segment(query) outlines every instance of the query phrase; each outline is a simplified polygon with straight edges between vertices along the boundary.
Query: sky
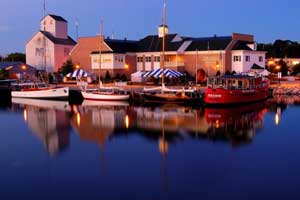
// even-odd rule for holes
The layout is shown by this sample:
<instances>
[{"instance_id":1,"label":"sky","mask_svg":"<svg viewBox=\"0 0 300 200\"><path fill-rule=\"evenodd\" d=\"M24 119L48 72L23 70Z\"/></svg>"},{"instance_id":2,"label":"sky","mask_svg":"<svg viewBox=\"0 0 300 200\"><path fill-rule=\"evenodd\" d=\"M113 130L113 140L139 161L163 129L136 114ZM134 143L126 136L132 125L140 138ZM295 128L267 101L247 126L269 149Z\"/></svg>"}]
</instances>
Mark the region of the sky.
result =
<instances>
[{"instance_id":1,"label":"sky","mask_svg":"<svg viewBox=\"0 0 300 200\"><path fill-rule=\"evenodd\" d=\"M296 41L300 41L300 23L299 16L300 1L296 0L252 0L248 1L244 0L166 0L167 6L167 22L170 33L178 33L185 36L201 37L230 35L234 32L251 34L255 35L255 40L258 42L270 43L277 39L288 39ZM104 22L104 32L105 36L110 36L114 33L114 38L125 39L140 39L147 35L157 33L157 26L162 23L162 12L164 0L46 0L47 13L59 15L65 18L69 23L69 35L75 39L76 35L75 22L77 17L79 22L79 36L91 36L99 33L100 17ZM39 22L43 15L43 0L0 0L1 4L0 29L0 55L4 55L12 52L25 52L25 43L39 30Z\"/></svg>"}]
</instances>

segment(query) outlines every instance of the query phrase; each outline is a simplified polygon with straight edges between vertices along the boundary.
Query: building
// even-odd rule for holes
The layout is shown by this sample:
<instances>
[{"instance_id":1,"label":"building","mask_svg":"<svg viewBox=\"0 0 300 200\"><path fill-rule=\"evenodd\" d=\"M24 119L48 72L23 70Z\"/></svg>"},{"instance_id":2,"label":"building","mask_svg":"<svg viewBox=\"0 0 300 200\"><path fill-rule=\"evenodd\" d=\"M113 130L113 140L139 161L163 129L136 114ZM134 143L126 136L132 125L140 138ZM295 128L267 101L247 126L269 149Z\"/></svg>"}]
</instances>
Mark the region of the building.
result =
<instances>
[{"instance_id":1,"label":"building","mask_svg":"<svg viewBox=\"0 0 300 200\"><path fill-rule=\"evenodd\" d=\"M45 70L45 69L49 72L58 71L58 70L68 58L70 52L77 43L68 35L68 22L62 17L50 14L46 16L41 20L40 25L40 30L27 42L26 47L26 60L28 64L34 67L39 70Z\"/></svg>"},{"instance_id":2,"label":"building","mask_svg":"<svg viewBox=\"0 0 300 200\"><path fill-rule=\"evenodd\" d=\"M5 70L7 73L7 77L4 78L15 79L23 80L28 79L35 79L36 77L36 69L33 67L24 63L20 62L0 62L0 70Z\"/></svg>"},{"instance_id":3,"label":"building","mask_svg":"<svg viewBox=\"0 0 300 200\"><path fill-rule=\"evenodd\" d=\"M147 71L161 67L163 29L165 28L166 37L165 60L165 67L180 71L185 71L194 76L197 70L202 69L209 75L214 75L219 71L224 74L227 71L234 71L238 73L250 70L253 65L258 65L265 68L265 56L266 52L261 51L257 51L254 36L250 35L234 33L230 36L222 37L216 36L204 38L185 37L178 34L170 34L167 26L159 26L157 35L149 35L139 41L107 39L101 38L103 42L101 49L101 75L108 71L114 74L119 73L128 75L133 72L138 71ZM99 69L100 48L100 36L80 38L78 43L71 52L71 59L87 71L92 71L96 73Z\"/></svg>"}]
</instances>

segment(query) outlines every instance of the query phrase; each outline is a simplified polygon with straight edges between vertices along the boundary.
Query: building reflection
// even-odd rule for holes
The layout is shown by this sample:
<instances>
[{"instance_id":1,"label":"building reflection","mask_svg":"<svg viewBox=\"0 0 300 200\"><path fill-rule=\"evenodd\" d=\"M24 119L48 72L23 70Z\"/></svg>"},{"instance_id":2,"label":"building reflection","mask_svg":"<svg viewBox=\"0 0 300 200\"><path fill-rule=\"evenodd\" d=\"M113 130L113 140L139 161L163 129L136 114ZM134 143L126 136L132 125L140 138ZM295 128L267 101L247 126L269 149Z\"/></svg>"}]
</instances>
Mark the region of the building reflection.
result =
<instances>
[{"instance_id":1,"label":"building reflection","mask_svg":"<svg viewBox=\"0 0 300 200\"><path fill-rule=\"evenodd\" d=\"M13 104L15 110L19 109L23 110L23 116L24 120L34 135L41 141L42 141L47 152L51 155L56 154L66 149L70 144L70 130L71 132L70 118L66 110L68 107L68 102L48 101L37 100L17 99L13 99ZM63 109L57 109L61 107Z\"/></svg>"}]
</instances>

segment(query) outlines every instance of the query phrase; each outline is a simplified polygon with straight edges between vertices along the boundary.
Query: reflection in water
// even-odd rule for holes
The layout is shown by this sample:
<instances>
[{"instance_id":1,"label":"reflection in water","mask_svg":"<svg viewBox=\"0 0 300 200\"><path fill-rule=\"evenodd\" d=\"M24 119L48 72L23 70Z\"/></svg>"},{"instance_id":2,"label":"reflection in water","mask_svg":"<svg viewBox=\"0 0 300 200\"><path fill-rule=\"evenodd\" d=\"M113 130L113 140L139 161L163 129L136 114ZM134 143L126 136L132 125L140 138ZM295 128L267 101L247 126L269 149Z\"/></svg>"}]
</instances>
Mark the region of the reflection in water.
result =
<instances>
[{"instance_id":1,"label":"reflection in water","mask_svg":"<svg viewBox=\"0 0 300 200\"><path fill-rule=\"evenodd\" d=\"M45 148L50 155L54 154L59 152L65 149L69 146L70 142L70 132L71 128L68 113L65 112L68 107L68 102L48 101L39 100L17 99L13 99L13 102L16 109L23 109L23 114L24 120L33 133L44 143Z\"/></svg>"}]
</instances>

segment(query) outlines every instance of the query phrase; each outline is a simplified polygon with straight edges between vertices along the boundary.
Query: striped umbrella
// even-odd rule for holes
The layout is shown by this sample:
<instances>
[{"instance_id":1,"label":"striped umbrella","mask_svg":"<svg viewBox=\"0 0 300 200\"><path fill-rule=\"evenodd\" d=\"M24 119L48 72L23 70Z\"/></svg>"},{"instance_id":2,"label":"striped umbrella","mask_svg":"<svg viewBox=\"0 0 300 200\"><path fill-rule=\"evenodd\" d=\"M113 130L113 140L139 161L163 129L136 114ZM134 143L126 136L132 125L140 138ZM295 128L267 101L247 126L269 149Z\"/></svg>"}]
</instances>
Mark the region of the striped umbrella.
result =
<instances>
[{"instance_id":1,"label":"striped umbrella","mask_svg":"<svg viewBox=\"0 0 300 200\"><path fill-rule=\"evenodd\" d=\"M88 77L89 76L88 72L87 72L82 69L77 69L79 70L76 70L66 75L66 77L70 78L70 77L74 78L79 77Z\"/></svg>"},{"instance_id":2,"label":"striped umbrella","mask_svg":"<svg viewBox=\"0 0 300 200\"><path fill-rule=\"evenodd\" d=\"M143 75L144 78L149 77L161 78L164 73L164 76L170 78L175 78L179 77L184 76L183 74L175 70L167 69L164 70L164 72L161 68L157 68L159 69L155 69L147 72Z\"/></svg>"}]
</instances>

